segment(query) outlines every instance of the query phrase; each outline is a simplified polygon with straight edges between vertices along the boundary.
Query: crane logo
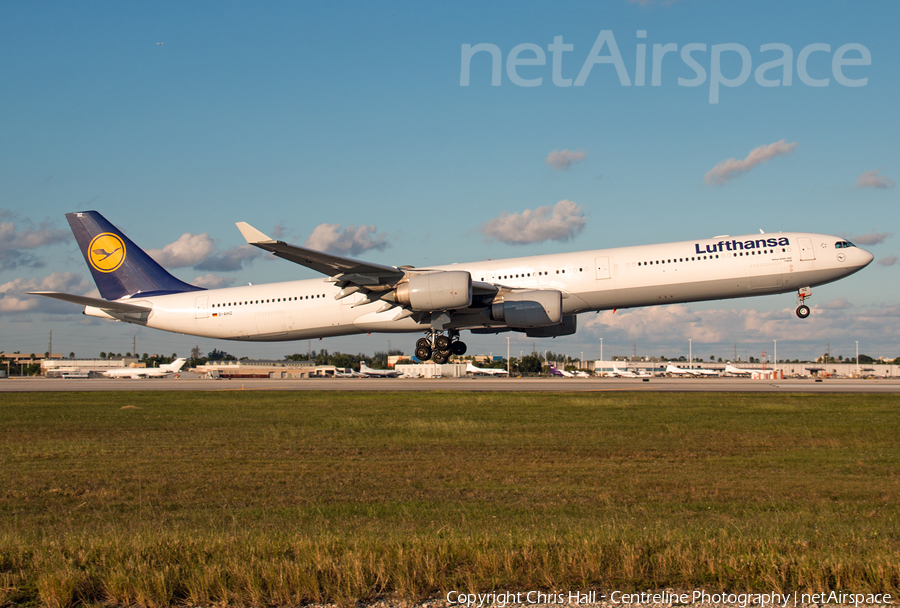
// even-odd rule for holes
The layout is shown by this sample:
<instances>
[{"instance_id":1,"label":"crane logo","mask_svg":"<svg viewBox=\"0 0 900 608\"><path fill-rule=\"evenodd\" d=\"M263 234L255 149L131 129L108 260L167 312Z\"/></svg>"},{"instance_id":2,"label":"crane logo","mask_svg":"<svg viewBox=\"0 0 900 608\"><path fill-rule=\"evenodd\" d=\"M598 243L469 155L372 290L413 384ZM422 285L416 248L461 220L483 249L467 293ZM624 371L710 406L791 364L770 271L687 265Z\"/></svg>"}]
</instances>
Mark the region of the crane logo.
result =
<instances>
[{"instance_id":1,"label":"crane logo","mask_svg":"<svg viewBox=\"0 0 900 608\"><path fill-rule=\"evenodd\" d=\"M125 245L121 237L112 233L101 233L93 238L90 243L88 249L88 259L92 267L100 272L107 273L117 270L123 264L126 254L126 250Z\"/></svg>"}]
</instances>

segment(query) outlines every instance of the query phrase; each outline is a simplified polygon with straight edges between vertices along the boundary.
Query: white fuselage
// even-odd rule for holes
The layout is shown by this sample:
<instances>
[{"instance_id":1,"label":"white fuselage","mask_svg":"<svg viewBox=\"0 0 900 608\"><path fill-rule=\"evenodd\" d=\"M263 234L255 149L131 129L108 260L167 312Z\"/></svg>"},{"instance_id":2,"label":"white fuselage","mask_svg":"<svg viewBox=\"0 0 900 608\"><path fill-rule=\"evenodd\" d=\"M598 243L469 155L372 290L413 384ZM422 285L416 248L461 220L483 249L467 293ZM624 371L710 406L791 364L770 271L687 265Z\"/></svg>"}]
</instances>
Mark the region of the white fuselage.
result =
<instances>
[{"instance_id":1,"label":"white fuselage","mask_svg":"<svg viewBox=\"0 0 900 608\"><path fill-rule=\"evenodd\" d=\"M153 378L157 378L166 377L174 373L173 372L156 369L126 368L117 368L102 372L102 375L111 378L126 378L130 379Z\"/></svg>"},{"instance_id":2,"label":"white fuselage","mask_svg":"<svg viewBox=\"0 0 900 608\"><path fill-rule=\"evenodd\" d=\"M429 270L465 270L477 281L513 288L560 290L563 295L563 314L791 292L833 281L860 270L873 259L870 253L856 247L835 248L838 237L806 233L772 233L753 235L476 262L433 267ZM258 341L286 341L373 332L411 332L429 329L429 325L408 317L395 321L400 308L378 312L384 302L375 302L354 307L364 297L358 293L336 301L339 289L326 278L198 291L143 298L138 294L126 301L152 308L152 312L140 319L124 314L113 316L90 306L85 314L134 322L162 330L213 338ZM503 326L499 323L473 324L467 327Z\"/></svg>"}]
</instances>

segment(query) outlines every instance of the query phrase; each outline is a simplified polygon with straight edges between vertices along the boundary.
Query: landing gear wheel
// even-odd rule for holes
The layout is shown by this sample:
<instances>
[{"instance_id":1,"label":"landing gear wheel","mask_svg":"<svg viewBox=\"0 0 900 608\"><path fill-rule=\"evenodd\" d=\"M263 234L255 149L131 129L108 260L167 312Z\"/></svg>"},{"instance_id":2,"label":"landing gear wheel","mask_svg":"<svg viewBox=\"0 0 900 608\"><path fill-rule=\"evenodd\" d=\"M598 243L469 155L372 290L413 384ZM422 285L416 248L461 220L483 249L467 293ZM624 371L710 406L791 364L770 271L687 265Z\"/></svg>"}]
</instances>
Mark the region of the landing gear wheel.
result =
<instances>
[{"instance_id":1,"label":"landing gear wheel","mask_svg":"<svg viewBox=\"0 0 900 608\"><path fill-rule=\"evenodd\" d=\"M432 355L432 361L437 364L446 364L449 358L449 354L447 354L437 351Z\"/></svg>"},{"instance_id":2,"label":"landing gear wheel","mask_svg":"<svg viewBox=\"0 0 900 608\"><path fill-rule=\"evenodd\" d=\"M417 347L415 350L415 354L416 358L420 361L426 361L432 358L432 350L426 341L426 346L419 346L417 342Z\"/></svg>"},{"instance_id":3,"label":"landing gear wheel","mask_svg":"<svg viewBox=\"0 0 900 608\"><path fill-rule=\"evenodd\" d=\"M422 338L418 339L415 346L417 351L421 348L426 348L431 349L431 345L430 341L426 338Z\"/></svg>"},{"instance_id":4,"label":"landing gear wheel","mask_svg":"<svg viewBox=\"0 0 900 608\"><path fill-rule=\"evenodd\" d=\"M457 341L452 343L450 347L450 351L453 355L460 356L464 355L467 351L467 347L465 343L460 341Z\"/></svg>"},{"instance_id":5,"label":"landing gear wheel","mask_svg":"<svg viewBox=\"0 0 900 608\"><path fill-rule=\"evenodd\" d=\"M434 340L434 349L438 351L446 352L450 352L451 341L449 337L442 335L437 335Z\"/></svg>"},{"instance_id":6,"label":"landing gear wheel","mask_svg":"<svg viewBox=\"0 0 900 608\"><path fill-rule=\"evenodd\" d=\"M796 309L796 313L798 317L803 319L807 318L810 314L810 308L805 305L801 305Z\"/></svg>"}]
</instances>

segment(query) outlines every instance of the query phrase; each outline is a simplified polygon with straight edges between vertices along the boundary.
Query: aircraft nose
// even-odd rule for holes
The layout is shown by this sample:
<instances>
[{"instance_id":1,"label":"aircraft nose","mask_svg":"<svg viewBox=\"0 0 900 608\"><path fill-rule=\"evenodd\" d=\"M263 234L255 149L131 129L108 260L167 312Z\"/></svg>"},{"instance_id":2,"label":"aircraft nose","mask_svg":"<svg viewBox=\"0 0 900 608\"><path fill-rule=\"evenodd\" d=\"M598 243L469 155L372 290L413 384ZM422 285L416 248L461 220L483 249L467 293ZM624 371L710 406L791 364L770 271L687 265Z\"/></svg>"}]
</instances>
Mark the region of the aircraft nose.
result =
<instances>
[{"instance_id":1,"label":"aircraft nose","mask_svg":"<svg viewBox=\"0 0 900 608\"><path fill-rule=\"evenodd\" d=\"M870 264L874 259L874 255L868 251L863 249L859 249L861 259L861 263L860 267L864 267Z\"/></svg>"}]
</instances>

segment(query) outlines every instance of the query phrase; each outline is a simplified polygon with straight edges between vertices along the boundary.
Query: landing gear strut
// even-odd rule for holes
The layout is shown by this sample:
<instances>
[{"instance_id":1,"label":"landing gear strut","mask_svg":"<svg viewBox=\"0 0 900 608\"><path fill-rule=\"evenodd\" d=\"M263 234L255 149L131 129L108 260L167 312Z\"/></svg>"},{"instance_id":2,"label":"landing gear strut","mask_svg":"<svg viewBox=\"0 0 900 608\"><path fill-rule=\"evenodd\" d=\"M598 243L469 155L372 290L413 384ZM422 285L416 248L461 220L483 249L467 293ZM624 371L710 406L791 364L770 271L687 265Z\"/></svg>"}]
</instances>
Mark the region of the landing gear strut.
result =
<instances>
[{"instance_id":1,"label":"landing gear strut","mask_svg":"<svg viewBox=\"0 0 900 608\"><path fill-rule=\"evenodd\" d=\"M447 362L451 355L461 356L466 353L467 348L464 342L459 340L459 332L456 330L449 330L448 335L444 335L443 332L435 330L429 330L427 337L420 338L416 343L415 356L421 361L426 361L430 359L437 364L442 364Z\"/></svg>"},{"instance_id":2,"label":"landing gear strut","mask_svg":"<svg viewBox=\"0 0 900 608\"><path fill-rule=\"evenodd\" d=\"M811 288L805 287L798 290L798 306L796 310L796 313L799 318L804 319L810 315L810 308L805 304L805 300L809 297L811 297Z\"/></svg>"}]
</instances>

